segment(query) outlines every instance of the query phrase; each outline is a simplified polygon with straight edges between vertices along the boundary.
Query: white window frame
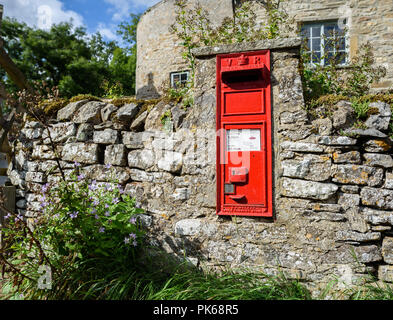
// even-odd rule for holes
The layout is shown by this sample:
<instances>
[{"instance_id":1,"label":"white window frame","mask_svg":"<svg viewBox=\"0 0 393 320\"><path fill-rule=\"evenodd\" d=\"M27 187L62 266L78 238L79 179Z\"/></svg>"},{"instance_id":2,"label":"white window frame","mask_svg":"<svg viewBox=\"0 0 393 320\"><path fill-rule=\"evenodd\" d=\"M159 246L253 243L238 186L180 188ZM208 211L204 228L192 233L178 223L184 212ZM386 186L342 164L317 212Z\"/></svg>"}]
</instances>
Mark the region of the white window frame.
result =
<instances>
[{"instance_id":1,"label":"white window frame","mask_svg":"<svg viewBox=\"0 0 393 320\"><path fill-rule=\"evenodd\" d=\"M330 20L328 21L308 22L303 22L301 26L302 32L301 30L301 35L304 40L303 29L305 28L309 28L310 49L305 52L310 53L310 60L308 63L313 66L318 64L323 66L327 65L325 62L325 55L326 57L325 48L325 38L326 36L325 31L325 27L328 26L335 25L339 26L338 20ZM349 43L348 30L346 30L343 37L345 42L345 46L344 50L339 50L337 51L345 53L345 61L337 66L347 66L349 63ZM313 43L313 39L320 39L320 45L319 49L320 55L320 60L317 64L314 60L313 62L313 57L312 53L316 51L312 47ZM320 28L320 32L319 36L313 36L313 28ZM337 53L335 46L334 48L334 53Z\"/></svg>"},{"instance_id":2,"label":"white window frame","mask_svg":"<svg viewBox=\"0 0 393 320\"><path fill-rule=\"evenodd\" d=\"M177 84L175 81L175 76L179 76L181 80L181 76L185 74L187 75L186 78L188 78L184 81L180 80L180 85L181 87L186 85L190 79L190 71L186 70L185 71L181 71L173 72L170 73L170 84L172 88L177 88Z\"/></svg>"}]
</instances>

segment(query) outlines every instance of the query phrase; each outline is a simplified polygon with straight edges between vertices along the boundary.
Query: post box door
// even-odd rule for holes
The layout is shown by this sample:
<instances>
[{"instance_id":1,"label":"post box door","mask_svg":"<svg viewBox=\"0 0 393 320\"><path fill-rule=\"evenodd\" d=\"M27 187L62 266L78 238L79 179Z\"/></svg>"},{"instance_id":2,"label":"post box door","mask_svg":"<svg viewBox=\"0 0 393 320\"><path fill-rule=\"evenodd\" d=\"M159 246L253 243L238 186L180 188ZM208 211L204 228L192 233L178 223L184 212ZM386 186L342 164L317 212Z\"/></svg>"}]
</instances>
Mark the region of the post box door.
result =
<instances>
[{"instance_id":1,"label":"post box door","mask_svg":"<svg viewBox=\"0 0 393 320\"><path fill-rule=\"evenodd\" d=\"M235 125L225 125L225 158L224 173L224 204L236 206L247 204L265 207L266 203L266 153L265 126L262 122L261 124Z\"/></svg>"},{"instance_id":2,"label":"post box door","mask_svg":"<svg viewBox=\"0 0 393 320\"><path fill-rule=\"evenodd\" d=\"M272 217L272 149L271 144L270 53L267 49L262 51L217 55L217 153L217 214L222 215L242 215Z\"/></svg>"}]
</instances>

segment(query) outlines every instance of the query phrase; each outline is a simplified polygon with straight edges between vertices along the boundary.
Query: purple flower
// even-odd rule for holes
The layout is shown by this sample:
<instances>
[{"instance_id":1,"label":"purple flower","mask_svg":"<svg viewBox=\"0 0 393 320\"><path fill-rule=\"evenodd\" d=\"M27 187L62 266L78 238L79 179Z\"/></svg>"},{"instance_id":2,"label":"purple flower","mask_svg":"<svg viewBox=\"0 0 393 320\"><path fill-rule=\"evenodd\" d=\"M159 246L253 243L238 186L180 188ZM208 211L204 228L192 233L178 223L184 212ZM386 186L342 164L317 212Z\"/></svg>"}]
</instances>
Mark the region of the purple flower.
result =
<instances>
[{"instance_id":1,"label":"purple flower","mask_svg":"<svg viewBox=\"0 0 393 320\"><path fill-rule=\"evenodd\" d=\"M6 220L10 218L11 216L11 214L9 213L5 216L4 217L5 221Z\"/></svg>"},{"instance_id":2,"label":"purple flower","mask_svg":"<svg viewBox=\"0 0 393 320\"><path fill-rule=\"evenodd\" d=\"M100 227L99 230L100 234L101 233L105 232L105 228L104 227Z\"/></svg>"},{"instance_id":3,"label":"purple flower","mask_svg":"<svg viewBox=\"0 0 393 320\"><path fill-rule=\"evenodd\" d=\"M136 234L132 233L131 234L130 232L129 237L134 239L135 241L136 237Z\"/></svg>"},{"instance_id":4,"label":"purple flower","mask_svg":"<svg viewBox=\"0 0 393 320\"><path fill-rule=\"evenodd\" d=\"M107 204L105 204L105 208L109 208L109 205Z\"/></svg>"},{"instance_id":5,"label":"purple flower","mask_svg":"<svg viewBox=\"0 0 393 320\"><path fill-rule=\"evenodd\" d=\"M96 180L93 180L92 182L88 187L89 190L93 191L98 189L98 186L96 184Z\"/></svg>"},{"instance_id":6,"label":"purple flower","mask_svg":"<svg viewBox=\"0 0 393 320\"><path fill-rule=\"evenodd\" d=\"M49 183L47 183L43 185L41 189L42 192L45 193L47 192L49 187Z\"/></svg>"},{"instance_id":7,"label":"purple flower","mask_svg":"<svg viewBox=\"0 0 393 320\"><path fill-rule=\"evenodd\" d=\"M75 211L70 214L70 218L73 219L77 217L78 215L78 211Z\"/></svg>"},{"instance_id":8,"label":"purple flower","mask_svg":"<svg viewBox=\"0 0 393 320\"><path fill-rule=\"evenodd\" d=\"M81 175L77 176L77 180L79 181L83 180L86 176L83 174L79 174Z\"/></svg>"},{"instance_id":9,"label":"purple flower","mask_svg":"<svg viewBox=\"0 0 393 320\"><path fill-rule=\"evenodd\" d=\"M99 217L96 213L95 215L95 219L99 219Z\"/></svg>"},{"instance_id":10,"label":"purple flower","mask_svg":"<svg viewBox=\"0 0 393 320\"><path fill-rule=\"evenodd\" d=\"M74 163L74 167L80 167L80 162L79 164L76 160Z\"/></svg>"},{"instance_id":11,"label":"purple flower","mask_svg":"<svg viewBox=\"0 0 393 320\"><path fill-rule=\"evenodd\" d=\"M137 218L133 217L128 221L132 224L135 224L136 223L136 219Z\"/></svg>"},{"instance_id":12,"label":"purple flower","mask_svg":"<svg viewBox=\"0 0 393 320\"><path fill-rule=\"evenodd\" d=\"M98 200L94 200L92 204L95 206L99 205L99 201Z\"/></svg>"},{"instance_id":13,"label":"purple flower","mask_svg":"<svg viewBox=\"0 0 393 320\"><path fill-rule=\"evenodd\" d=\"M20 214L18 214L16 218L16 220L22 220L23 218L24 217Z\"/></svg>"},{"instance_id":14,"label":"purple flower","mask_svg":"<svg viewBox=\"0 0 393 320\"><path fill-rule=\"evenodd\" d=\"M127 244L130 242L130 238L126 237L124 240L124 243Z\"/></svg>"},{"instance_id":15,"label":"purple flower","mask_svg":"<svg viewBox=\"0 0 393 320\"><path fill-rule=\"evenodd\" d=\"M119 201L119 199L117 197L113 199L112 202L113 204L117 204Z\"/></svg>"},{"instance_id":16,"label":"purple flower","mask_svg":"<svg viewBox=\"0 0 393 320\"><path fill-rule=\"evenodd\" d=\"M106 170L107 169L109 169L113 166L109 163L105 165Z\"/></svg>"},{"instance_id":17,"label":"purple flower","mask_svg":"<svg viewBox=\"0 0 393 320\"><path fill-rule=\"evenodd\" d=\"M137 241L134 240L133 242L133 246L136 247L137 245Z\"/></svg>"},{"instance_id":18,"label":"purple flower","mask_svg":"<svg viewBox=\"0 0 393 320\"><path fill-rule=\"evenodd\" d=\"M92 214L95 214L97 211L94 207L92 210Z\"/></svg>"},{"instance_id":19,"label":"purple flower","mask_svg":"<svg viewBox=\"0 0 393 320\"><path fill-rule=\"evenodd\" d=\"M105 216L108 216L106 217L110 216L110 212L108 211L106 211L105 214Z\"/></svg>"}]
</instances>

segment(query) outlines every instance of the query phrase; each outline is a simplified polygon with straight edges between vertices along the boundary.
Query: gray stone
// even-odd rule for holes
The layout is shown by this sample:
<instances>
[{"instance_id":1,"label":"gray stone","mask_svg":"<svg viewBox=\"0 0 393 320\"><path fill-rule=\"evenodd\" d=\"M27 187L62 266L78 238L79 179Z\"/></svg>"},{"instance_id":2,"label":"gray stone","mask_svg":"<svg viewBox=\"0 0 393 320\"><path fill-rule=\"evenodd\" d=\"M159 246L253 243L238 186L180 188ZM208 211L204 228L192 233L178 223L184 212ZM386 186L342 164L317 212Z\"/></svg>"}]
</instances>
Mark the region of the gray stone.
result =
<instances>
[{"instance_id":1,"label":"gray stone","mask_svg":"<svg viewBox=\"0 0 393 320\"><path fill-rule=\"evenodd\" d=\"M344 101L340 101L337 105L337 110L333 112L332 118L333 122L333 127L336 129L342 129L348 127L354 122L355 118L355 113L353 107L352 107L350 102Z\"/></svg>"},{"instance_id":2,"label":"gray stone","mask_svg":"<svg viewBox=\"0 0 393 320\"><path fill-rule=\"evenodd\" d=\"M59 110L57 114L57 120L60 121L68 121L72 119L77 111L85 104L89 101L87 100L81 100L79 101L70 103L65 107Z\"/></svg>"},{"instance_id":3,"label":"gray stone","mask_svg":"<svg viewBox=\"0 0 393 320\"><path fill-rule=\"evenodd\" d=\"M170 110L171 106L163 101L160 101L158 104L151 109L145 121L145 129L146 131L151 130L161 130L163 126L161 120L162 117L166 111Z\"/></svg>"},{"instance_id":4,"label":"gray stone","mask_svg":"<svg viewBox=\"0 0 393 320\"><path fill-rule=\"evenodd\" d=\"M360 164L361 162L360 152L356 151L351 151L343 153L335 152L332 154L332 158L334 163L345 163Z\"/></svg>"},{"instance_id":5,"label":"gray stone","mask_svg":"<svg viewBox=\"0 0 393 320\"><path fill-rule=\"evenodd\" d=\"M103 182L114 182L122 184L126 183L130 178L130 174L128 168L120 167L116 166L112 166L109 168L104 165L97 164L89 166L83 167L81 170L88 178Z\"/></svg>"},{"instance_id":6,"label":"gray stone","mask_svg":"<svg viewBox=\"0 0 393 320\"><path fill-rule=\"evenodd\" d=\"M99 146L96 144L74 143L65 144L62 152L62 159L66 161L72 161L72 162L76 161L80 163L93 164L99 162Z\"/></svg>"},{"instance_id":7,"label":"gray stone","mask_svg":"<svg viewBox=\"0 0 393 320\"><path fill-rule=\"evenodd\" d=\"M391 264L393 264L393 237L385 237L382 242L382 253L383 259L386 263Z\"/></svg>"},{"instance_id":8,"label":"gray stone","mask_svg":"<svg viewBox=\"0 0 393 320\"><path fill-rule=\"evenodd\" d=\"M345 214L349 223L350 229L351 229L358 232L364 233L368 231L369 230L369 226L363 216L358 206L354 205L352 207L348 208L346 208L346 210Z\"/></svg>"},{"instance_id":9,"label":"gray stone","mask_svg":"<svg viewBox=\"0 0 393 320\"><path fill-rule=\"evenodd\" d=\"M384 139L386 140L380 139L370 139L372 140L368 140L364 145L364 150L367 152L386 152L392 149L392 143L390 139Z\"/></svg>"},{"instance_id":10,"label":"gray stone","mask_svg":"<svg viewBox=\"0 0 393 320\"><path fill-rule=\"evenodd\" d=\"M32 155L32 159L45 159L43 160L55 159L56 157L54 152L53 151L51 146L47 145L37 145L33 150Z\"/></svg>"},{"instance_id":11,"label":"gray stone","mask_svg":"<svg viewBox=\"0 0 393 320\"><path fill-rule=\"evenodd\" d=\"M22 209L26 209L27 205L27 203L26 199L21 199L17 201L16 204L17 207Z\"/></svg>"},{"instance_id":12,"label":"gray stone","mask_svg":"<svg viewBox=\"0 0 393 320\"><path fill-rule=\"evenodd\" d=\"M341 191L345 193L356 194L359 192L359 188L358 186L350 185L344 185L342 186L341 187Z\"/></svg>"},{"instance_id":13,"label":"gray stone","mask_svg":"<svg viewBox=\"0 0 393 320\"><path fill-rule=\"evenodd\" d=\"M331 197L337 192L338 188L335 184L329 183L324 183L308 181L301 180L295 179L283 178L283 182L282 195L289 197L304 198L308 199L323 200L329 199Z\"/></svg>"},{"instance_id":14,"label":"gray stone","mask_svg":"<svg viewBox=\"0 0 393 320\"><path fill-rule=\"evenodd\" d=\"M366 165L375 166L379 166L385 168L389 168L393 167L393 158L389 155L385 154L369 153L368 153L363 154L363 155L366 161L365 163Z\"/></svg>"},{"instance_id":15,"label":"gray stone","mask_svg":"<svg viewBox=\"0 0 393 320\"><path fill-rule=\"evenodd\" d=\"M50 138L49 138L47 129L46 131L45 129L42 135L42 136L46 144L50 143L50 139L54 142L56 143L65 142L68 138L73 137L76 135L77 128L76 124L75 124L71 122L64 122L62 123L58 123L51 125L50 124L49 130Z\"/></svg>"},{"instance_id":16,"label":"gray stone","mask_svg":"<svg viewBox=\"0 0 393 320\"><path fill-rule=\"evenodd\" d=\"M80 142L85 141L92 139L94 130L93 129L93 125L88 123L83 123L79 125L76 135L76 140Z\"/></svg>"},{"instance_id":17,"label":"gray stone","mask_svg":"<svg viewBox=\"0 0 393 320\"><path fill-rule=\"evenodd\" d=\"M116 114L117 119L121 122L126 123L128 123L132 121L137 114L139 110L138 105L134 103L130 103L120 107Z\"/></svg>"},{"instance_id":18,"label":"gray stone","mask_svg":"<svg viewBox=\"0 0 393 320\"><path fill-rule=\"evenodd\" d=\"M314 152L318 153L324 151L323 147L322 147L317 144L310 143L304 142L297 142L285 141L280 144L280 145L283 150L286 150L298 152Z\"/></svg>"},{"instance_id":19,"label":"gray stone","mask_svg":"<svg viewBox=\"0 0 393 320\"><path fill-rule=\"evenodd\" d=\"M291 124L299 122L305 122L308 120L307 113L305 110L300 110L293 112L285 111L280 114L280 122L283 124Z\"/></svg>"},{"instance_id":20,"label":"gray stone","mask_svg":"<svg viewBox=\"0 0 393 320\"><path fill-rule=\"evenodd\" d=\"M116 144L118 140L118 132L117 130L109 129L109 128L102 131L94 131L93 138L93 142L99 144Z\"/></svg>"},{"instance_id":21,"label":"gray stone","mask_svg":"<svg viewBox=\"0 0 393 320\"><path fill-rule=\"evenodd\" d=\"M122 141L124 145L126 145L127 148L132 149L136 149L143 148L145 143L149 143L153 140L154 134L151 132L122 132Z\"/></svg>"},{"instance_id":22,"label":"gray stone","mask_svg":"<svg viewBox=\"0 0 393 320\"><path fill-rule=\"evenodd\" d=\"M331 135L333 126L332 127L332 122L329 118L325 118L323 119L318 119L314 121L313 120L313 124L318 130L318 134L324 136Z\"/></svg>"},{"instance_id":23,"label":"gray stone","mask_svg":"<svg viewBox=\"0 0 393 320\"><path fill-rule=\"evenodd\" d=\"M393 189L393 173L387 172L386 173L385 183L383 187L387 189Z\"/></svg>"},{"instance_id":24,"label":"gray stone","mask_svg":"<svg viewBox=\"0 0 393 320\"><path fill-rule=\"evenodd\" d=\"M375 206L382 209L393 210L393 190L390 190L377 188L363 187L360 194L361 198L362 204L368 206Z\"/></svg>"},{"instance_id":25,"label":"gray stone","mask_svg":"<svg viewBox=\"0 0 393 320\"><path fill-rule=\"evenodd\" d=\"M176 223L175 226L175 233L176 235L185 236L190 236L195 235L201 232L202 227L202 223L201 220L197 219L184 219L186 220L181 220Z\"/></svg>"},{"instance_id":26,"label":"gray stone","mask_svg":"<svg viewBox=\"0 0 393 320\"><path fill-rule=\"evenodd\" d=\"M98 124L102 122L101 117L101 109L105 107L106 104L102 102L96 101L90 101L85 104L78 110L73 119L75 123L89 123Z\"/></svg>"},{"instance_id":27,"label":"gray stone","mask_svg":"<svg viewBox=\"0 0 393 320\"><path fill-rule=\"evenodd\" d=\"M364 217L367 222L373 225L384 225L386 224L393 225L393 212L391 211L387 211L377 210L369 208L362 208L362 213Z\"/></svg>"},{"instance_id":28,"label":"gray stone","mask_svg":"<svg viewBox=\"0 0 393 320\"><path fill-rule=\"evenodd\" d=\"M313 211L317 211L317 212L321 211L332 212L338 213L342 211L342 209L341 205L337 204L320 203L316 203L312 202L314 203L309 203L307 206L307 208Z\"/></svg>"},{"instance_id":29,"label":"gray stone","mask_svg":"<svg viewBox=\"0 0 393 320\"><path fill-rule=\"evenodd\" d=\"M375 245L371 245L367 246L364 246L354 247L354 251L358 261L361 263L368 263L380 261L382 260L382 256L379 247Z\"/></svg>"},{"instance_id":30,"label":"gray stone","mask_svg":"<svg viewBox=\"0 0 393 320\"><path fill-rule=\"evenodd\" d=\"M108 145L105 150L104 159L104 163L119 166L125 166L127 163L127 150L125 146L121 144L116 144L114 145Z\"/></svg>"},{"instance_id":31,"label":"gray stone","mask_svg":"<svg viewBox=\"0 0 393 320\"><path fill-rule=\"evenodd\" d=\"M351 165L334 165L332 171L333 169L332 182L338 182L344 184L351 184L362 185L377 186L382 182L383 178L383 169L365 166Z\"/></svg>"},{"instance_id":32,"label":"gray stone","mask_svg":"<svg viewBox=\"0 0 393 320\"><path fill-rule=\"evenodd\" d=\"M171 199L172 197L174 201L184 201L190 198L190 189L188 188L176 188L174 192L171 196Z\"/></svg>"},{"instance_id":33,"label":"gray stone","mask_svg":"<svg viewBox=\"0 0 393 320\"><path fill-rule=\"evenodd\" d=\"M134 181L147 182L163 183L167 183L171 181L172 179L172 175L166 172L147 172L139 169L131 168L129 171L131 179Z\"/></svg>"},{"instance_id":34,"label":"gray stone","mask_svg":"<svg viewBox=\"0 0 393 320\"><path fill-rule=\"evenodd\" d=\"M178 105L177 105L171 109L171 112L173 124L175 129L179 128L181 125L183 121L183 120L187 114L187 112L182 108Z\"/></svg>"},{"instance_id":35,"label":"gray stone","mask_svg":"<svg viewBox=\"0 0 393 320\"><path fill-rule=\"evenodd\" d=\"M389 282L393 282L393 265L380 265L378 268L378 277L380 281Z\"/></svg>"},{"instance_id":36,"label":"gray stone","mask_svg":"<svg viewBox=\"0 0 393 320\"><path fill-rule=\"evenodd\" d=\"M28 139L36 139L40 138L42 134L44 129L39 127L35 128L28 128L24 127L23 129L22 127L21 134L23 135Z\"/></svg>"},{"instance_id":37,"label":"gray stone","mask_svg":"<svg viewBox=\"0 0 393 320\"><path fill-rule=\"evenodd\" d=\"M301 160L286 160L282 161L283 176L294 178L300 178L308 180L319 181L324 181L330 178L331 172L331 162L330 158L325 157L316 155L307 155Z\"/></svg>"},{"instance_id":38,"label":"gray stone","mask_svg":"<svg viewBox=\"0 0 393 320\"><path fill-rule=\"evenodd\" d=\"M370 110L374 109L378 109L378 114L371 114L365 123L368 128L374 128L378 130L387 130L390 122L391 114L390 105L386 103L380 102L373 102L375 103L370 103L369 108Z\"/></svg>"},{"instance_id":39,"label":"gray stone","mask_svg":"<svg viewBox=\"0 0 393 320\"><path fill-rule=\"evenodd\" d=\"M159 168L166 171L175 173L180 171L182 166L183 156L181 153L169 151L164 151L162 157L158 159L157 164L158 168Z\"/></svg>"},{"instance_id":40,"label":"gray stone","mask_svg":"<svg viewBox=\"0 0 393 320\"><path fill-rule=\"evenodd\" d=\"M359 205L360 203L360 196L356 194L339 193L338 202L338 203L344 210L348 210L348 209Z\"/></svg>"},{"instance_id":41,"label":"gray stone","mask_svg":"<svg viewBox=\"0 0 393 320\"><path fill-rule=\"evenodd\" d=\"M146 117L147 119L148 112L147 110L143 112L132 121L130 128L132 130L138 130L142 129L145 123Z\"/></svg>"},{"instance_id":42,"label":"gray stone","mask_svg":"<svg viewBox=\"0 0 393 320\"><path fill-rule=\"evenodd\" d=\"M322 136L318 139L318 143L323 145L336 146L348 146L355 145L357 142L357 140L349 137L343 136Z\"/></svg>"},{"instance_id":43,"label":"gray stone","mask_svg":"<svg viewBox=\"0 0 393 320\"><path fill-rule=\"evenodd\" d=\"M155 155L153 151L148 149L145 149L141 150L134 150L129 152L128 155L128 163L129 167L133 168L137 168L146 170L152 167L155 163Z\"/></svg>"},{"instance_id":44,"label":"gray stone","mask_svg":"<svg viewBox=\"0 0 393 320\"><path fill-rule=\"evenodd\" d=\"M346 129L343 133L351 136L354 135L354 136L369 137L382 138L386 138L387 136L386 134L376 129L372 128L373 129Z\"/></svg>"},{"instance_id":45,"label":"gray stone","mask_svg":"<svg viewBox=\"0 0 393 320\"><path fill-rule=\"evenodd\" d=\"M110 118L114 111L116 111L118 108L112 104L107 104L106 106L101 109L101 118L103 122L110 120Z\"/></svg>"},{"instance_id":46,"label":"gray stone","mask_svg":"<svg viewBox=\"0 0 393 320\"><path fill-rule=\"evenodd\" d=\"M377 232L370 232L364 233L352 231L345 230L341 230L336 232L335 239L338 241L348 241L363 242L376 241L381 239L381 233Z\"/></svg>"},{"instance_id":47,"label":"gray stone","mask_svg":"<svg viewBox=\"0 0 393 320\"><path fill-rule=\"evenodd\" d=\"M46 182L46 178L44 174L40 172L27 172L25 177L25 181L28 182L44 183Z\"/></svg>"}]
</instances>

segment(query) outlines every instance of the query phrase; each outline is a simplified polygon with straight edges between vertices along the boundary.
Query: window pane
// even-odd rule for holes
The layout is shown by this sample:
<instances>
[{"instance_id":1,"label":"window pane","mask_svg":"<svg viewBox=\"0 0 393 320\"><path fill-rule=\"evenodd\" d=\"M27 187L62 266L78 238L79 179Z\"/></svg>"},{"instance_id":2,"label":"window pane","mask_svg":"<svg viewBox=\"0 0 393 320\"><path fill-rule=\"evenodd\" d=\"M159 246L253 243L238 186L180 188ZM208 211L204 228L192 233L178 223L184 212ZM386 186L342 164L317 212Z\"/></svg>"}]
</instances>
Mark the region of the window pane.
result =
<instances>
[{"instance_id":1,"label":"window pane","mask_svg":"<svg viewBox=\"0 0 393 320\"><path fill-rule=\"evenodd\" d=\"M339 51L340 50L345 51L346 49L346 43L345 38L340 38L338 39L338 43L337 47Z\"/></svg>"},{"instance_id":2,"label":"window pane","mask_svg":"<svg viewBox=\"0 0 393 320\"><path fill-rule=\"evenodd\" d=\"M345 64L346 60L346 52L338 52L336 55L336 63L339 64Z\"/></svg>"},{"instance_id":3,"label":"window pane","mask_svg":"<svg viewBox=\"0 0 393 320\"><path fill-rule=\"evenodd\" d=\"M312 52L312 62L315 63L320 63L321 57L321 52Z\"/></svg>"},{"instance_id":4,"label":"window pane","mask_svg":"<svg viewBox=\"0 0 393 320\"><path fill-rule=\"evenodd\" d=\"M302 38L309 38L310 36L310 27L308 26L302 26L300 35L301 35Z\"/></svg>"},{"instance_id":5,"label":"window pane","mask_svg":"<svg viewBox=\"0 0 393 320\"><path fill-rule=\"evenodd\" d=\"M321 33L321 27L317 26L313 26L312 29L312 37L320 37Z\"/></svg>"},{"instance_id":6,"label":"window pane","mask_svg":"<svg viewBox=\"0 0 393 320\"><path fill-rule=\"evenodd\" d=\"M321 39L319 38L313 38L312 41L312 50L315 51L320 51L321 49Z\"/></svg>"},{"instance_id":7,"label":"window pane","mask_svg":"<svg viewBox=\"0 0 393 320\"><path fill-rule=\"evenodd\" d=\"M330 25L325 25L324 30L324 35L327 37L332 37L336 34L336 30L338 29L337 25L329 24Z\"/></svg>"},{"instance_id":8,"label":"window pane","mask_svg":"<svg viewBox=\"0 0 393 320\"><path fill-rule=\"evenodd\" d=\"M183 82L187 82L188 78L188 73L182 73L181 76L181 81Z\"/></svg>"}]
</instances>

